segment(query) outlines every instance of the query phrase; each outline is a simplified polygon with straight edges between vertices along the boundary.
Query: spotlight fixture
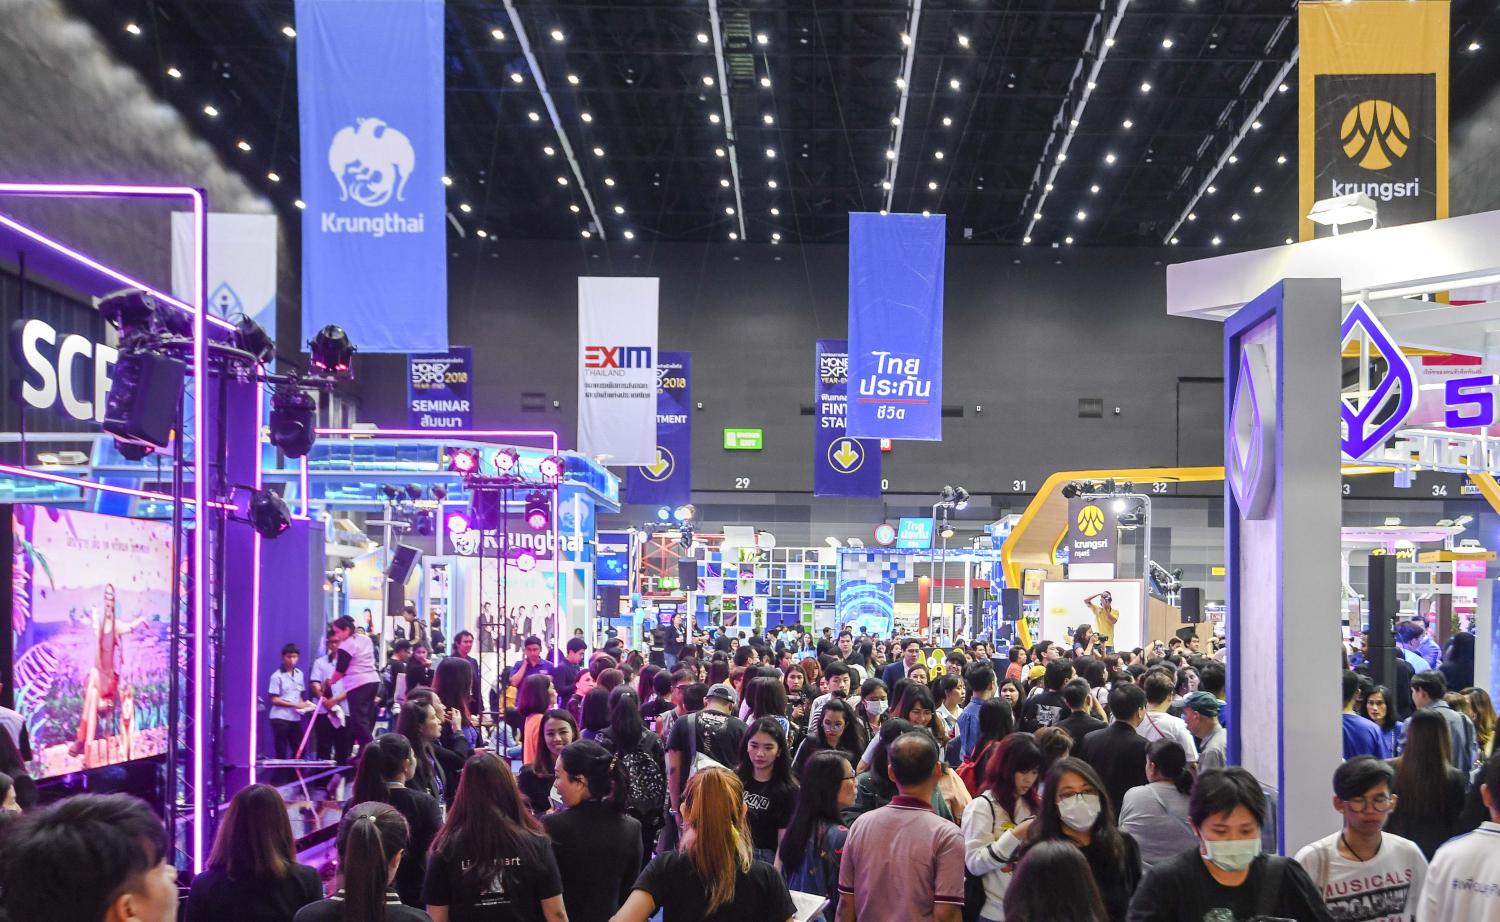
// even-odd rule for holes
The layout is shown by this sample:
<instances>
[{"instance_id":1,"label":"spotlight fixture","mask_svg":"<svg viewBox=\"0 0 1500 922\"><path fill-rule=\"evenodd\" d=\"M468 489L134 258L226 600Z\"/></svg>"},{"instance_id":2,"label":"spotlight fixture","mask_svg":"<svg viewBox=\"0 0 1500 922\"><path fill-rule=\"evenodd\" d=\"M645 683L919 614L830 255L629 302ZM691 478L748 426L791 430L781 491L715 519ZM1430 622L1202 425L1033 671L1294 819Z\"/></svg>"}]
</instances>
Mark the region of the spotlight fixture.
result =
<instances>
[{"instance_id":1,"label":"spotlight fixture","mask_svg":"<svg viewBox=\"0 0 1500 922\"><path fill-rule=\"evenodd\" d=\"M525 520L529 528L536 532L546 529L551 522L550 503L548 496L544 492L536 491L527 495L525 502Z\"/></svg>"},{"instance_id":2,"label":"spotlight fixture","mask_svg":"<svg viewBox=\"0 0 1500 922\"><path fill-rule=\"evenodd\" d=\"M468 516L464 513L460 511L453 511L446 517L446 525L447 529L450 534L458 534L469 530L470 526L470 522Z\"/></svg>"},{"instance_id":3,"label":"spotlight fixture","mask_svg":"<svg viewBox=\"0 0 1500 922\"><path fill-rule=\"evenodd\" d=\"M524 547L517 547L511 549L508 553L509 562L515 566L521 573L529 572L535 569L537 564L537 555L532 549Z\"/></svg>"},{"instance_id":4,"label":"spotlight fixture","mask_svg":"<svg viewBox=\"0 0 1500 922\"><path fill-rule=\"evenodd\" d=\"M963 510L967 508L970 502L970 496L967 490L960 486L955 489L954 508L957 510Z\"/></svg>"},{"instance_id":5,"label":"spotlight fixture","mask_svg":"<svg viewBox=\"0 0 1500 922\"><path fill-rule=\"evenodd\" d=\"M126 289L97 298L95 302L96 308L106 321L118 329L122 339L128 339L138 334L150 332L159 309L156 299L148 292L138 289Z\"/></svg>"},{"instance_id":6,"label":"spotlight fixture","mask_svg":"<svg viewBox=\"0 0 1500 922\"><path fill-rule=\"evenodd\" d=\"M493 460L493 464L497 473L501 475L508 475L515 471L519 463L519 454L514 447L506 446L498 451Z\"/></svg>"},{"instance_id":7,"label":"spotlight fixture","mask_svg":"<svg viewBox=\"0 0 1500 922\"><path fill-rule=\"evenodd\" d=\"M234 343L237 348L253 356L258 364L266 364L275 358L275 344L268 334L258 323L248 316L241 316L235 325Z\"/></svg>"},{"instance_id":8,"label":"spotlight fixture","mask_svg":"<svg viewBox=\"0 0 1500 922\"><path fill-rule=\"evenodd\" d=\"M667 522L671 520L672 510L670 506L661 506L656 511L656 519L661 522Z\"/></svg>"},{"instance_id":9,"label":"spotlight fixture","mask_svg":"<svg viewBox=\"0 0 1500 922\"><path fill-rule=\"evenodd\" d=\"M955 534L955 530L951 523L945 519L943 522L940 533L941 537L945 539L949 539L953 538Z\"/></svg>"},{"instance_id":10,"label":"spotlight fixture","mask_svg":"<svg viewBox=\"0 0 1500 922\"><path fill-rule=\"evenodd\" d=\"M477 450L470 448L461 448L453 451L449 459L449 470L464 475L475 473L479 466L479 454Z\"/></svg>"},{"instance_id":11,"label":"spotlight fixture","mask_svg":"<svg viewBox=\"0 0 1500 922\"><path fill-rule=\"evenodd\" d=\"M273 539L279 536L289 528L291 523L291 515L285 502L279 495L271 491L262 489L252 491L250 496L249 513L250 524L262 538Z\"/></svg>"},{"instance_id":12,"label":"spotlight fixture","mask_svg":"<svg viewBox=\"0 0 1500 922\"><path fill-rule=\"evenodd\" d=\"M337 325L329 324L321 329L309 343L312 366L320 370L335 373L345 373L350 371L353 354L356 350L343 329Z\"/></svg>"},{"instance_id":13,"label":"spotlight fixture","mask_svg":"<svg viewBox=\"0 0 1500 922\"><path fill-rule=\"evenodd\" d=\"M447 497L447 488L438 484L429 485L428 491L432 499L440 503Z\"/></svg>"},{"instance_id":14,"label":"spotlight fixture","mask_svg":"<svg viewBox=\"0 0 1500 922\"><path fill-rule=\"evenodd\" d=\"M396 503L402 492L402 488L394 484L387 483L381 486L381 492L385 495L387 502L392 504Z\"/></svg>"},{"instance_id":15,"label":"spotlight fixture","mask_svg":"<svg viewBox=\"0 0 1500 922\"><path fill-rule=\"evenodd\" d=\"M414 502L422 498L425 491L422 485L415 483L409 483L404 488L407 497Z\"/></svg>"},{"instance_id":16,"label":"spotlight fixture","mask_svg":"<svg viewBox=\"0 0 1500 922\"><path fill-rule=\"evenodd\" d=\"M118 438L114 438L115 449L128 461L140 461L155 451L155 447L147 443Z\"/></svg>"},{"instance_id":17,"label":"spotlight fixture","mask_svg":"<svg viewBox=\"0 0 1500 922\"><path fill-rule=\"evenodd\" d=\"M693 519L696 511L692 504L685 504L674 508L672 515L673 519L680 524L687 523Z\"/></svg>"},{"instance_id":18,"label":"spotlight fixture","mask_svg":"<svg viewBox=\"0 0 1500 922\"><path fill-rule=\"evenodd\" d=\"M950 505L954 503L957 496L957 492L953 486L949 485L945 485L940 494L940 502L944 505Z\"/></svg>"},{"instance_id":19,"label":"spotlight fixture","mask_svg":"<svg viewBox=\"0 0 1500 922\"><path fill-rule=\"evenodd\" d=\"M300 458L305 456L316 442L315 418L316 404L312 396L293 383L280 385L273 394L269 426L270 442L289 458Z\"/></svg>"},{"instance_id":20,"label":"spotlight fixture","mask_svg":"<svg viewBox=\"0 0 1500 922\"><path fill-rule=\"evenodd\" d=\"M565 473L566 465L562 457L554 455L543 458L539 463L538 468L543 478L548 481L560 481Z\"/></svg>"},{"instance_id":21,"label":"spotlight fixture","mask_svg":"<svg viewBox=\"0 0 1500 922\"><path fill-rule=\"evenodd\" d=\"M1071 499L1077 497L1080 493L1080 487L1078 483L1071 482L1064 485L1060 491L1062 496L1067 499Z\"/></svg>"}]
</instances>

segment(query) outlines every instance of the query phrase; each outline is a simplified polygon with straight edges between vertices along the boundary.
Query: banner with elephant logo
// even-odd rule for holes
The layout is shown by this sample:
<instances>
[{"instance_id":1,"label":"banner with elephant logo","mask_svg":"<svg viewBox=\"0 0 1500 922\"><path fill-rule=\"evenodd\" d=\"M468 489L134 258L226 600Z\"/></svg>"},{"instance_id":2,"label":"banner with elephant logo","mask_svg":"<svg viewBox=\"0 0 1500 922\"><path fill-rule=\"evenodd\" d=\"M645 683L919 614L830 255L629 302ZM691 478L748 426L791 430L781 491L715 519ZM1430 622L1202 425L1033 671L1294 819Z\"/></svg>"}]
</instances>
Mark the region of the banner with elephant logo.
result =
<instances>
[{"instance_id":1,"label":"banner with elephant logo","mask_svg":"<svg viewBox=\"0 0 1500 922\"><path fill-rule=\"evenodd\" d=\"M303 204L302 340L310 339L327 323L342 326L362 352L440 352L448 348L445 195L443 4L440 0L296 0L296 17Z\"/></svg>"}]
</instances>

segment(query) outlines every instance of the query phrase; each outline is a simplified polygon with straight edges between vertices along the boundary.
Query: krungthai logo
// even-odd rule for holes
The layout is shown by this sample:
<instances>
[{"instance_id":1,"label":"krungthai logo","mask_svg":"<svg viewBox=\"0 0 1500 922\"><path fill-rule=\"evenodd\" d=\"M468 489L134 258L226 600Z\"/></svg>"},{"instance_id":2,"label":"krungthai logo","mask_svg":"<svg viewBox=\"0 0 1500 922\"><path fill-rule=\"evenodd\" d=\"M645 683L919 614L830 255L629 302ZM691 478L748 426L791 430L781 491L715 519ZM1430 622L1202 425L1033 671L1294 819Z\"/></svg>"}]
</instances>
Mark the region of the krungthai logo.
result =
<instances>
[{"instance_id":1,"label":"krungthai logo","mask_svg":"<svg viewBox=\"0 0 1500 922\"><path fill-rule=\"evenodd\" d=\"M1410 124L1405 113L1391 102L1383 100L1365 100L1352 107L1344 118L1340 130L1340 139L1345 155L1363 169L1376 171L1390 168L1395 160L1403 158L1409 149L1412 133Z\"/></svg>"}]
</instances>

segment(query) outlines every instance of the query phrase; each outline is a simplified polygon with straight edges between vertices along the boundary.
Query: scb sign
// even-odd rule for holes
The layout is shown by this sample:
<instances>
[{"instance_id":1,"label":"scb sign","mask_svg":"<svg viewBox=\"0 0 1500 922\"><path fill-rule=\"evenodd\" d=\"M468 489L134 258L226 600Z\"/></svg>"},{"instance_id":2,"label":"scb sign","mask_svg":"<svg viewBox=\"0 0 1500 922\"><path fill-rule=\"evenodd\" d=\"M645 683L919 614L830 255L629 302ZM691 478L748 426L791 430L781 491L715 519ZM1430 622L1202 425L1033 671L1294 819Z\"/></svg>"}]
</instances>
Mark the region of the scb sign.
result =
<instances>
[{"instance_id":1,"label":"scb sign","mask_svg":"<svg viewBox=\"0 0 1500 922\"><path fill-rule=\"evenodd\" d=\"M62 333L41 319L19 320L13 325L11 339L12 353L18 373L13 386L14 397L24 405L43 410L59 409L68 416L79 421L101 423L106 413L106 397L112 381L111 372L120 355L116 349L75 333Z\"/></svg>"}]
</instances>

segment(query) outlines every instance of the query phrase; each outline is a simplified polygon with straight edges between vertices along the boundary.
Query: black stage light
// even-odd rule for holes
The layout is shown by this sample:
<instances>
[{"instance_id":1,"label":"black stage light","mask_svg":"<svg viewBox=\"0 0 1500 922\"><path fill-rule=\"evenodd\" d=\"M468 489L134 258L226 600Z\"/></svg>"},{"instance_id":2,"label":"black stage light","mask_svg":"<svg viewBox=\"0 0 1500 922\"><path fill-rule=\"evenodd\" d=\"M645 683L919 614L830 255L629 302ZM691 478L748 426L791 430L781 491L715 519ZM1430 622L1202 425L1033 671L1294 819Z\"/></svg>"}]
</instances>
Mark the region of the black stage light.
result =
<instances>
[{"instance_id":1,"label":"black stage light","mask_svg":"<svg viewBox=\"0 0 1500 922\"><path fill-rule=\"evenodd\" d=\"M432 512L427 510L420 510L413 516L411 521L413 534L420 536L431 536L434 532L434 517Z\"/></svg>"},{"instance_id":2,"label":"black stage light","mask_svg":"<svg viewBox=\"0 0 1500 922\"><path fill-rule=\"evenodd\" d=\"M258 364L266 364L275 358L275 343L261 326L248 316L241 316L236 323L234 338L235 347L253 356Z\"/></svg>"},{"instance_id":3,"label":"black stage light","mask_svg":"<svg viewBox=\"0 0 1500 922\"><path fill-rule=\"evenodd\" d=\"M534 531L540 531L546 529L551 521L550 501L547 495L538 490L527 495L525 502L525 511L524 518L529 528Z\"/></svg>"},{"instance_id":4,"label":"black stage light","mask_svg":"<svg viewBox=\"0 0 1500 922\"><path fill-rule=\"evenodd\" d=\"M1061 494L1064 498L1071 499L1077 497L1080 493L1080 486L1075 482L1070 482L1061 487Z\"/></svg>"},{"instance_id":5,"label":"black stage light","mask_svg":"<svg viewBox=\"0 0 1500 922\"><path fill-rule=\"evenodd\" d=\"M288 457L300 458L306 455L317 440L315 424L316 402L311 395L292 385L283 385L274 391L269 426L270 441Z\"/></svg>"},{"instance_id":6,"label":"black stage light","mask_svg":"<svg viewBox=\"0 0 1500 922\"><path fill-rule=\"evenodd\" d=\"M437 484L432 484L428 489L432 499L441 503L447 497L447 490L444 486Z\"/></svg>"},{"instance_id":7,"label":"black stage light","mask_svg":"<svg viewBox=\"0 0 1500 922\"><path fill-rule=\"evenodd\" d=\"M309 343L312 366L323 371L333 373L344 373L350 371L353 354L356 350L343 329L336 325L330 324L321 329Z\"/></svg>"},{"instance_id":8,"label":"black stage light","mask_svg":"<svg viewBox=\"0 0 1500 922\"><path fill-rule=\"evenodd\" d=\"M276 538L288 529L291 523L291 516L287 505L278 494L267 490L256 490L251 492L249 511L250 522L258 534L267 539Z\"/></svg>"},{"instance_id":9,"label":"black stage light","mask_svg":"<svg viewBox=\"0 0 1500 922\"><path fill-rule=\"evenodd\" d=\"M963 510L968 507L970 500L970 496L967 490L962 487L955 488L954 504L954 508L958 510Z\"/></svg>"},{"instance_id":10,"label":"black stage light","mask_svg":"<svg viewBox=\"0 0 1500 922\"><path fill-rule=\"evenodd\" d=\"M956 490L950 485L945 485L942 490L940 496L940 501L944 504L952 504L956 496Z\"/></svg>"},{"instance_id":11,"label":"black stage light","mask_svg":"<svg viewBox=\"0 0 1500 922\"><path fill-rule=\"evenodd\" d=\"M399 486L392 484L384 484L381 488L388 501L393 504L396 503L398 498L401 494L402 490Z\"/></svg>"},{"instance_id":12,"label":"black stage light","mask_svg":"<svg viewBox=\"0 0 1500 922\"><path fill-rule=\"evenodd\" d=\"M424 489L422 485L414 483L409 483L405 488L406 496L413 502L422 498L424 493Z\"/></svg>"},{"instance_id":13,"label":"black stage light","mask_svg":"<svg viewBox=\"0 0 1500 922\"><path fill-rule=\"evenodd\" d=\"M124 289L95 299L96 308L105 320L117 328L123 337L127 338L137 333L150 331L153 323L153 318L160 308L155 298L148 292L138 289Z\"/></svg>"},{"instance_id":14,"label":"black stage light","mask_svg":"<svg viewBox=\"0 0 1500 922\"><path fill-rule=\"evenodd\" d=\"M154 447L145 443L116 438L114 444L117 451L126 459L132 461L140 461L155 451Z\"/></svg>"}]
</instances>

